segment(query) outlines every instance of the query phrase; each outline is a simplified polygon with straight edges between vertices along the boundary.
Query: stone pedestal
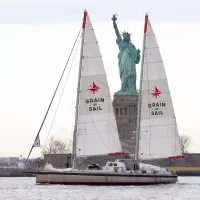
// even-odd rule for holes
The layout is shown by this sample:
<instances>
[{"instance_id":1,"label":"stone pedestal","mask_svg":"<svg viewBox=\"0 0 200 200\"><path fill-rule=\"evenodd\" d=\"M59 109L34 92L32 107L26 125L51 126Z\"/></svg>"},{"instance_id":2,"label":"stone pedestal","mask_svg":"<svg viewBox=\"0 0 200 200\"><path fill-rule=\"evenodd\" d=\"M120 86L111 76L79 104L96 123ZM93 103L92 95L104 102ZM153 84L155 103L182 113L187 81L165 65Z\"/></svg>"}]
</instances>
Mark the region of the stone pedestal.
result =
<instances>
[{"instance_id":1,"label":"stone pedestal","mask_svg":"<svg viewBox=\"0 0 200 200\"><path fill-rule=\"evenodd\" d=\"M121 143L123 148L125 152L132 154L135 154L135 144L136 144L135 140L136 136L137 116L138 99L138 95L134 95L122 96L114 95L113 104L115 114L117 122L118 130Z\"/></svg>"}]
</instances>

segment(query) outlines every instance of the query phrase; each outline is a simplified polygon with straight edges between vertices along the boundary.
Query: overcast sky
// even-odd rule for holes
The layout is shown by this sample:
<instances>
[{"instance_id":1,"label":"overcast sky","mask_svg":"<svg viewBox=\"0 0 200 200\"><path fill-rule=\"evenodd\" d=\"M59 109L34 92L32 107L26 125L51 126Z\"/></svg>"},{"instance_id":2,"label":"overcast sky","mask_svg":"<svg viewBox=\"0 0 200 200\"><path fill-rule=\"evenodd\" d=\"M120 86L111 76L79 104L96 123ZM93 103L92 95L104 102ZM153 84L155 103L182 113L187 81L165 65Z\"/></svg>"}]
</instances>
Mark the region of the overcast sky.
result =
<instances>
[{"instance_id":1,"label":"overcast sky","mask_svg":"<svg viewBox=\"0 0 200 200\"><path fill-rule=\"evenodd\" d=\"M117 64L117 55L118 51L111 19L113 13L117 13L117 21L120 31L126 30L132 33L132 41L138 49L142 47L144 16L147 11L150 16L150 20L156 35L163 59L168 79L178 125L179 133L192 136L191 152L200 152L200 130L199 125L200 113L199 74L200 76L199 61L200 31L200 2L196 0L170 0L166 1L154 0L127 1L111 0L96 1L92 0L73 1L65 0L0 0L0 91L1 95L0 102L0 156L17 156L22 155L26 157L34 140L53 93L77 34L81 26L83 10L87 9L99 43L112 94L121 88ZM56 119L50 135L55 135L59 138L71 138L74 120L78 57L80 52L77 52ZM41 143L45 141L59 97L62 91L60 90L43 129L41 133ZM35 149L32 156L38 156L40 151ZM69 65L65 75L65 80L69 70ZM138 74L140 69L140 63L137 67ZM61 89L64 87L64 82L61 83Z\"/></svg>"}]
</instances>

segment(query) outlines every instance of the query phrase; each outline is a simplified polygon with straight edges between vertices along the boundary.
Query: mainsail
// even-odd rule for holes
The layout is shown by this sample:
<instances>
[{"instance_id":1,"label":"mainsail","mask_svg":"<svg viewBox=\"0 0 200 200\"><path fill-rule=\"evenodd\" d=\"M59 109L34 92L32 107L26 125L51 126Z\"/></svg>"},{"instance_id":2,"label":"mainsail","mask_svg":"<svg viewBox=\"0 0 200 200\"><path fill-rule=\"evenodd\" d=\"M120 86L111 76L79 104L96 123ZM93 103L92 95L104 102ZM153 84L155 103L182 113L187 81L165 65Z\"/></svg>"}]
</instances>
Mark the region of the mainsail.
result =
<instances>
[{"instance_id":1,"label":"mainsail","mask_svg":"<svg viewBox=\"0 0 200 200\"><path fill-rule=\"evenodd\" d=\"M148 16L146 16L145 23L144 38L145 36L144 50L144 56L142 80L141 97L141 105L140 126L139 149L139 159L149 159L166 158L179 156L182 154L181 151L179 138L178 133L176 120L175 116L171 97L169 89L166 75L163 63L158 45L151 25L149 19L148 21Z\"/></svg>"},{"instance_id":2,"label":"mainsail","mask_svg":"<svg viewBox=\"0 0 200 200\"><path fill-rule=\"evenodd\" d=\"M91 23L87 12L85 11L84 15L83 28L84 30L83 47L81 58L81 72L80 83L79 100L78 109L76 137L76 156L87 156L109 154L116 153L120 153L122 149L119 138L116 121L107 80L105 71L101 55L96 37Z\"/></svg>"}]
</instances>

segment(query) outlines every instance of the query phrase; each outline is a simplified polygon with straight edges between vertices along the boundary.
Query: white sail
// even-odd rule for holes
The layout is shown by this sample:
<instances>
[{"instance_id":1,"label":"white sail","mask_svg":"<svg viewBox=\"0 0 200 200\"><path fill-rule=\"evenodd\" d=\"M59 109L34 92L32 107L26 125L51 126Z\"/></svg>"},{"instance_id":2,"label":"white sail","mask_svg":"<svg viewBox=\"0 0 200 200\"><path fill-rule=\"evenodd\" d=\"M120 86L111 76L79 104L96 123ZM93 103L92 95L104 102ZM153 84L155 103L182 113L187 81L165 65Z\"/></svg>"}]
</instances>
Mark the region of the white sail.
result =
<instances>
[{"instance_id":1,"label":"white sail","mask_svg":"<svg viewBox=\"0 0 200 200\"><path fill-rule=\"evenodd\" d=\"M144 46L144 56L142 81L141 102L140 130L139 147L139 159L149 159L162 158L177 157L181 155L180 141L179 139L176 120L175 116L171 97L164 67L160 52L153 30L147 16L146 18L144 38L145 36L146 38Z\"/></svg>"},{"instance_id":2,"label":"white sail","mask_svg":"<svg viewBox=\"0 0 200 200\"><path fill-rule=\"evenodd\" d=\"M87 156L109 154L120 152L122 150L119 138L116 121L107 80L105 71L101 55L96 37L91 23L88 14L82 27L85 28L83 46L82 62L81 71L80 86L77 129L76 152L76 156Z\"/></svg>"}]
</instances>

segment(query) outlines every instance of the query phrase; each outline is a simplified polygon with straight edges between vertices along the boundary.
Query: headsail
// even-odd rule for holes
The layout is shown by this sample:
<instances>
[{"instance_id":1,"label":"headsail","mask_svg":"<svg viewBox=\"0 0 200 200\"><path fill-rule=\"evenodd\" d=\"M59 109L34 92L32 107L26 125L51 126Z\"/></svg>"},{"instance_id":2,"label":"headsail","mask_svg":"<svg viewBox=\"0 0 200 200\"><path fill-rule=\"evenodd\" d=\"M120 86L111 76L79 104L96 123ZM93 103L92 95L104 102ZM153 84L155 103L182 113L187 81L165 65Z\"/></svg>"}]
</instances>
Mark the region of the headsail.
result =
<instances>
[{"instance_id":1,"label":"headsail","mask_svg":"<svg viewBox=\"0 0 200 200\"><path fill-rule=\"evenodd\" d=\"M107 80L105 71L101 55L96 37L91 23L87 12L85 11L83 26L84 31L83 52L81 56L82 61L80 83L79 102L78 111L76 143L76 156L87 156L109 154L117 152L121 152L122 149L119 138L116 121Z\"/></svg>"},{"instance_id":2,"label":"headsail","mask_svg":"<svg viewBox=\"0 0 200 200\"><path fill-rule=\"evenodd\" d=\"M141 101L140 129L139 148L139 159L145 159L166 158L174 156L180 156L181 154L180 142L178 134L177 125L172 102L165 71L159 48L152 28L147 16L146 15L144 34L145 40L144 47L144 56L142 80Z\"/></svg>"}]
</instances>

